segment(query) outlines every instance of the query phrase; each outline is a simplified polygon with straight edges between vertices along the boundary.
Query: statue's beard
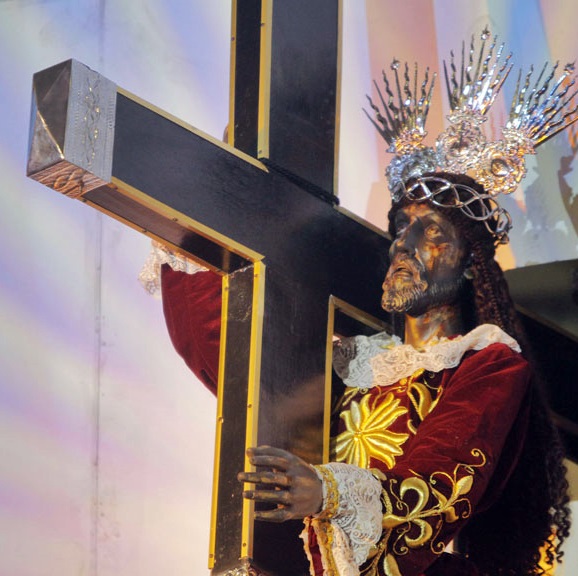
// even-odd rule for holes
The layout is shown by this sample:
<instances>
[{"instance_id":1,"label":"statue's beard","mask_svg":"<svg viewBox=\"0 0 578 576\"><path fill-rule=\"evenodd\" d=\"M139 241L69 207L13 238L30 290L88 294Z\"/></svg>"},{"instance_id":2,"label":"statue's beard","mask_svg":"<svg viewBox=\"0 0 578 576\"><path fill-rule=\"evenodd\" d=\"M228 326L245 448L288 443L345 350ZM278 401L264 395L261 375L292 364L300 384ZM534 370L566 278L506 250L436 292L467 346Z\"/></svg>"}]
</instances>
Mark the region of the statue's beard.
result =
<instances>
[{"instance_id":1,"label":"statue's beard","mask_svg":"<svg viewBox=\"0 0 578 576\"><path fill-rule=\"evenodd\" d=\"M400 313L405 312L412 308L425 295L427 288L427 282L424 281L401 288L394 285L386 280L383 287L382 306L385 311L392 313Z\"/></svg>"},{"instance_id":2,"label":"statue's beard","mask_svg":"<svg viewBox=\"0 0 578 576\"><path fill-rule=\"evenodd\" d=\"M419 316L436 307L454 303L459 297L465 282L462 275L440 282L434 282L430 284L422 276L421 271L414 266L409 266L412 273L411 278L406 277L402 279L396 278L395 273L387 275L383 285L382 308L386 311L392 313L406 313L412 316Z\"/></svg>"}]
</instances>

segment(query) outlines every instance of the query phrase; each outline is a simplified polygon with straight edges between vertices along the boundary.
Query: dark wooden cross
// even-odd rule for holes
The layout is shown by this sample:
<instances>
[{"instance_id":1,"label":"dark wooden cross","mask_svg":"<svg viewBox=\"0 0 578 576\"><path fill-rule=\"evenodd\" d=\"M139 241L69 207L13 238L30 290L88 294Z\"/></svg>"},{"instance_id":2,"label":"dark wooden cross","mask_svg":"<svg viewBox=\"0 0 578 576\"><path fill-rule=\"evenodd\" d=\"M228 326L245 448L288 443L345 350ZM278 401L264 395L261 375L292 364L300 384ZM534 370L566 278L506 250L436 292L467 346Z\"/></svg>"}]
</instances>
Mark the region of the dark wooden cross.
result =
<instances>
[{"instance_id":1,"label":"dark wooden cross","mask_svg":"<svg viewBox=\"0 0 578 576\"><path fill-rule=\"evenodd\" d=\"M214 140L136 98L76 61L65 62L34 75L33 122L28 168L29 176L60 192L79 199L183 253L190 254L223 276L224 321L222 325L214 504L210 563L214 574L254 574L259 569L271 574L298 576L308 572L298 535L302 523L271 524L254 522L252 504L243 501L236 474L246 466L245 447L264 443L290 449L315 464L328 459L331 388L330 352L333 333L348 331L348 322L375 325L380 324L380 287L387 265L388 238L339 208L335 197L336 117L338 112L339 0L294 0L274 3L263 0L234 1L233 77L234 111L230 126L230 146Z\"/></svg>"}]
</instances>

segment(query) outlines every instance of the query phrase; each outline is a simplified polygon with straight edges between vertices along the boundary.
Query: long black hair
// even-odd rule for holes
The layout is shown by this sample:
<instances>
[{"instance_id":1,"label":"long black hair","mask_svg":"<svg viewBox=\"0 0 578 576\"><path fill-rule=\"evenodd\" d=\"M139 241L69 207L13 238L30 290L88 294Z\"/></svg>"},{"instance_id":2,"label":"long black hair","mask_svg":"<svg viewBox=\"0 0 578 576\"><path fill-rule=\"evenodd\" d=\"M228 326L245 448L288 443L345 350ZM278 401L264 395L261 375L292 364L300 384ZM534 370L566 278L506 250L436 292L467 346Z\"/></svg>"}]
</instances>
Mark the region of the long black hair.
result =
<instances>
[{"instance_id":1,"label":"long black hair","mask_svg":"<svg viewBox=\"0 0 578 576\"><path fill-rule=\"evenodd\" d=\"M534 368L531 383L528 429L518 462L497 501L485 511L475 515L461 531L457 541L457 549L475 563L483 576L536 576L542 574L562 558L561 545L569 534L570 522L569 500L563 449L556 429L550 417L543 380L533 362L531 351L510 295L504 275L495 258L494 238L485 224L468 218L459 208L451 207L452 199L448 196L447 207L431 206L445 215L458 229L468 248L472 279L463 296L464 318L469 320L469 328L486 323L495 324L517 340L524 356ZM432 191L441 185L440 178L455 184L457 189L462 185L483 194L484 188L468 176L445 173L435 173L427 185ZM393 206L390 212L390 232L394 234L395 212L409 201L405 198Z\"/></svg>"}]
</instances>

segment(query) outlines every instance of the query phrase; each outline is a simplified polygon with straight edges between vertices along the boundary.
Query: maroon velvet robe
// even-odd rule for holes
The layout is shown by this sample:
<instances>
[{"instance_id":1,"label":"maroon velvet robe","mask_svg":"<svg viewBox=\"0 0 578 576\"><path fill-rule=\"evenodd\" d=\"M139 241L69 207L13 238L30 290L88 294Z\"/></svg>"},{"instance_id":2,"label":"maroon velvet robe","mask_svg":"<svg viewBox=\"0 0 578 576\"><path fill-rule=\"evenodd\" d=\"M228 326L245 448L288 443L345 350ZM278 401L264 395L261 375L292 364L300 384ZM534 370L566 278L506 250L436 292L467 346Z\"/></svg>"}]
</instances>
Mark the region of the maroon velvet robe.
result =
<instances>
[{"instance_id":1,"label":"maroon velvet robe","mask_svg":"<svg viewBox=\"0 0 578 576\"><path fill-rule=\"evenodd\" d=\"M376 569L369 574L384 574L383 562L394 562L403 576L475 576L478 570L465 559L442 551L472 516L494 504L516 464L522 447L528 420L529 394L528 390L529 368L522 356L503 344L493 344L478 352L467 352L459 367L434 373L419 371L391 386L352 391L344 396L341 415L351 409L352 402L367 402L372 410L394 403L396 414L387 420L387 430L392 433L392 448L372 452L368 467L379 470L383 488L384 524L380 552L368 560L367 566L374 561ZM162 278L163 304L168 328L174 346L190 368L211 391L216 392L217 382L221 300L221 278L209 271L191 275L174 272L164 265ZM341 417L336 434L337 442L347 440L347 417ZM315 566L320 566L314 537L311 548Z\"/></svg>"},{"instance_id":2,"label":"maroon velvet robe","mask_svg":"<svg viewBox=\"0 0 578 576\"><path fill-rule=\"evenodd\" d=\"M367 574L384 574L383 563L395 566L403 576L459 574L465 576L476 574L476 569L464 559L443 554L444 549L471 517L495 503L517 462L527 428L529 401L529 366L522 356L504 344L494 343L479 351L467 351L458 367L434 373L420 370L390 386L378 386L366 389L346 388L337 432L334 436L336 460L379 471L378 476L382 483L383 531L378 552L364 566L374 566ZM359 452L370 459L366 462L359 462ZM322 575L315 557L316 575ZM365 442L365 449L359 450L360 439ZM313 557L320 552L314 548Z\"/></svg>"}]
</instances>

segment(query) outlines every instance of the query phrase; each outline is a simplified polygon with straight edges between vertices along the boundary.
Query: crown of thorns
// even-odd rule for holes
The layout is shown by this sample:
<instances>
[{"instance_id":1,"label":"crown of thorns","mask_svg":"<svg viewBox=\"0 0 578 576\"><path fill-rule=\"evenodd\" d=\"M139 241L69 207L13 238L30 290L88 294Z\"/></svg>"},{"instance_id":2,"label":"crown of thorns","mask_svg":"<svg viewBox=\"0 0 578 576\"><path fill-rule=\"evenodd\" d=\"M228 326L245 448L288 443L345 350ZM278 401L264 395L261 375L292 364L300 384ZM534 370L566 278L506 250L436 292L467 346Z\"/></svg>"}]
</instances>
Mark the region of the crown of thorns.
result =
<instances>
[{"instance_id":1,"label":"crown of thorns","mask_svg":"<svg viewBox=\"0 0 578 576\"><path fill-rule=\"evenodd\" d=\"M439 134L433 147L424 145L426 119L429 111L436 75L426 70L422 80L418 82L418 66L410 73L409 66L393 59L393 87L385 71L383 75L384 93L376 83L379 105L367 97L376 117L368 116L388 145L388 152L396 154L385 171L394 203L405 197L413 201L428 200L439 206L460 209L467 217L484 222L497 243L506 243L512 222L508 212L500 207L496 199L498 195L512 193L526 174L525 155L534 154L537 147L578 120L578 106L574 105L575 89L574 64L567 64L556 79L559 63L549 67L546 63L533 81L534 67L525 74L519 72L508 119L502 130L502 140L487 142L481 128L496 97L512 69L511 53L504 57L504 44L497 45L497 38L491 39L487 28L482 32L480 46L477 51L473 35L468 50L462 42L461 64L457 67L454 52L450 53L449 69L444 60L444 73L450 111L448 128ZM468 186L457 185L431 174L437 171L468 175L484 187L484 194ZM435 192L429 190L427 183L436 182ZM405 182L415 179L408 189Z\"/></svg>"}]
</instances>

